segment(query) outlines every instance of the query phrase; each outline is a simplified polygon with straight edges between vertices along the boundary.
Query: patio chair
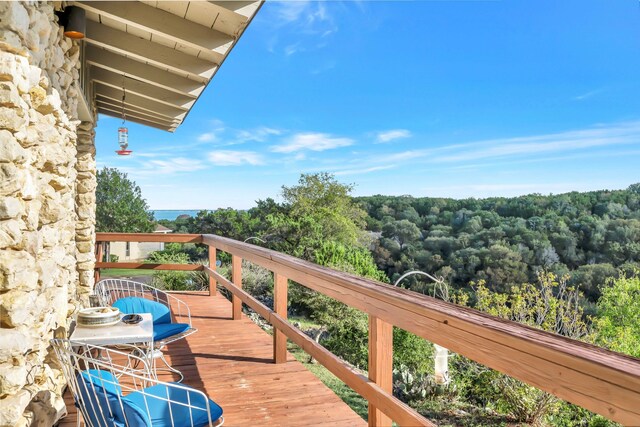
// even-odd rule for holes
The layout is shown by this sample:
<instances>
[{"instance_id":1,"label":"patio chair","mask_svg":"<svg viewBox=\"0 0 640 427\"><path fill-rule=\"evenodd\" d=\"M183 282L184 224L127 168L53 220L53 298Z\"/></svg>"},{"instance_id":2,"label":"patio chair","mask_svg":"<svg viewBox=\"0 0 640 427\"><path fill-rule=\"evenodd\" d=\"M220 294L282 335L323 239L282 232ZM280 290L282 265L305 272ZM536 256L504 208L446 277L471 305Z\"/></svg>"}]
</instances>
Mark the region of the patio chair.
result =
<instances>
[{"instance_id":1,"label":"patio chair","mask_svg":"<svg viewBox=\"0 0 640 427\"><path fill-rule=\"evenodd\" d=\"M145 375L136 372L150 372L147 370L133 372L129 367L147 362L131 353L126 353L115 349L85 344L63 339L52 339L51 343L59 362L75 403L86 425L90 427L153 427L184 426L200 427L223 425L222 408L199 390L177 383L170 383L157 380L152 374Z\"/></svg>"},{"instance_id":2,"label":"patio chair","mask_svg":"<svg viewBox=\"0 0 640 427\"><path fill-rule=\"evenodd\" d=\"M165 346L195 333L197 329L192 327L191 316L188 305L174 296L164 291L143 283L122 279L102 279L96 284L94 292L99 298L101 305L117 307L124 314L149 313L153 316L154 337L154 349L153 360L160 358L170 371L180 376L180 382L184 378L181 372L170 365L164 356L163 350ZM185 323L177 322L179 320L187 321Z\"/></svg>"}]
</instances>

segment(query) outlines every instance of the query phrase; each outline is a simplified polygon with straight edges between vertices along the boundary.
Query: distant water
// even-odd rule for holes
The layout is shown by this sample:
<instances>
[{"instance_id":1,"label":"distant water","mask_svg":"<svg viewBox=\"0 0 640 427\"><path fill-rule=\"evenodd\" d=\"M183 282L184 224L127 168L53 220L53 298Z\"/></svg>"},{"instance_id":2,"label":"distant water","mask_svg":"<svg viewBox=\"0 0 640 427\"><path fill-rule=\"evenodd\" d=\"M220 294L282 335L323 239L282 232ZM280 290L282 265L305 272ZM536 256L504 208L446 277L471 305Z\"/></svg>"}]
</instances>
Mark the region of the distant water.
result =
<instances>
[{"instance_id":1,"label":"distant water","mask_svg":"<svg viewBox=\"0 0 640 427\"><path fill-rule=\"evenodd\" d=\"M152 210L153 213L156 220L171 220L171 221L175 220L178 216L183 215L188 215L194 218L200 210Z\"/></svg>"}]
</instances>

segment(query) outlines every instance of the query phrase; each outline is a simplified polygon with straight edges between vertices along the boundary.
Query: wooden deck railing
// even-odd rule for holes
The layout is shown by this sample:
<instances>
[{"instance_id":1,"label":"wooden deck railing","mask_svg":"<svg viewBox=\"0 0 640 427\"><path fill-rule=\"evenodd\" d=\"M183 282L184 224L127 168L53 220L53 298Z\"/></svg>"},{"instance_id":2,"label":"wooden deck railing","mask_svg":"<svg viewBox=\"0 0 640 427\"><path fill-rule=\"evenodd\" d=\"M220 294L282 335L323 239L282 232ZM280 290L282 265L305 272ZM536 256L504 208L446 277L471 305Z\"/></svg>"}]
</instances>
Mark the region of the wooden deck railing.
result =
<instances>
[{"instance_id":1,"label":"wooden deck railing","mask_svg":"<svg viewBox=\"0 0 640 427\"><path fill-rule=\"evenodd\" d=\"M640 425L640 360L482 313L399 288L326 268L268 249L214 235L97 233L97 242L127 241L132 242L156 242L203 243L209 247L209 266L96 262L96 270L103 268L188 269L207 271L210 278L210 293L215 295L216 283L227 289L232 295L232 318L240 319L242 302L264 317L274 328L274 362L286 362L286 340L290 339L369 402L369 425L390 426L392 420L401 425L435 425L392 395L392 327L397 326L476 361L548 392L554 395L625 425ZM369 361L368 378L362 375L287 321L287 285L289 279L369 314ZM270 309L242 289L242 263L244 259L268 269L274 273L274 310ZM232 254L232 281L228 280L216 271L217 250Z\"/></svg>"}]
</instances>

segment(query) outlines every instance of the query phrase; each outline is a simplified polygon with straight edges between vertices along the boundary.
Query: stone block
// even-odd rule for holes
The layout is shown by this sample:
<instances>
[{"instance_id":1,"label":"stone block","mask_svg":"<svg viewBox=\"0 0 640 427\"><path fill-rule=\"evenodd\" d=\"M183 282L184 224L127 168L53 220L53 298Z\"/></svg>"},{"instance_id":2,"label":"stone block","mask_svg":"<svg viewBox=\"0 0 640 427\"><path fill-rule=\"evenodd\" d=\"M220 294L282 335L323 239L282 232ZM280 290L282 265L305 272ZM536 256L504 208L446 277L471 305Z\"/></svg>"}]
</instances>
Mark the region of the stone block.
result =
<instances>
[{"instance_id":1,"label":"stone block","mask_svg":"<svg viewBox=\"0 0 640 427\"><path fill-rule=\"evenodd\" d=\"M15 84L11 82L0 82L0 106L5 107L14 108L18 108L22 107L23 100L22 99Z\"/></svg>"},{"instance_id":2,"label":"stone block","mask_svg":"<svg viewBox=\"0 0 640 427\"><path fill-rule=\"evenodd\" d=\"M24 333L13 328L3 328L3 338L0 342L0 361L4 362L15 359L21 360L20 359L24 358L24 354L33 347L34 343L32 337Z\"/></svg>"},{"instance_id":3,"label":"stone block","mask_svg":"<svg viewBox=\"0 0 640 427\"><path fill-rule=\"evenodd\" d=\"M0 130L0 163L19 163L21 164L26 162L28 158L28 154L25 149L21 146L11 132L4 130Z\"/></svg>"},{"instance_id":4,"label":"stone block","mask_svg":"<svg viewBox=\"0 0 640 427\"><path fill-rule=\"evenodd\" d=\"M3 409L0 413L0 427L14 427L18 425L24 411L30 402L31 400L31 393L27 390L23 389L15 394L6 397L0 400L0 405Z\"/></svg>"},{"instance_id":5,"label":"stone block","mask_svg":"<svg viewBox=\"0 0 640 427\"><path fill-rule=\"evenodd\" d=\"M10 219L15 218L21 216L24 212L24 203L20 199L12 197L5 197L0 199L0 220Z\"/></svg>"},{"instance_id":6,"label":"stone block","mask_svg":"<svg viewBox=\"0 0 640 427\"><path fill-rule=\"evenodd\" d=\"M25 172L12 163L0 163L0 181L2 184L0 187L0 197L16 194L23 186L25 182Z\"/></svg>"},{"instance_id":7,"label":"stone block","mask_svg":"<svg viewBox=\"0 0 640 427\"><path fill-rule=\"evenodd\" d=\"M4 250L0 250L0 292L11 289L32 290L37 288L38 276L35 270L35 260L33 256L23 251Z\"/></svg>"},{"instance_id":8,"label":"stone block","mask_svg":"<svg viewBox=\"0 0 640 427\"><path fill-rule=\"evenodd\" d=\"M3 30L0 34L0 50L1 50L18 55L24 56L28 56L28 50L23 44L21 39L19 35L12 31L8 30ZM5 3L15 3L13 2L0 2L0 4Z\"/></svg>"},{"instance_id":9,"label":"stone block","mask_svg":"<svg viewBox=\"0 0 640 427\"><path fill-rule=\"evenodd\" d=\"M11 219L13 220L0 221L0 249L5 249L9 248L14 249L20 249L24 248L23 241L22 231L20 226L21 222L17 220Z\"/></svg>"},{"instance_id":10,"label":"stone block","mask_svg":"<svg viewBox=\"0 0 640 427\"><path fill-rule=\"evenodd\" d=\"M38 328L39 324L36 322L37 318L33 316L32 312L37 313L41 307L37 303L37 295L36 291L23 291L14 289L0 295L0 311L3 324L7 325L14 328L20 326L29 326L31 332L35 332Z\"/></svg>"},{"instance_id":11,"label":"stone block","mask_svg":"<svg viewBox=\"0 0 640 427\"><path fill-rule=\"evenodd\" d=\"M0 129L6 129L12 132L17 132L23 129L27 125L27 120L22 116L21 112L23 111L6 107L0 107Z\"/></svg>"},{"instance_id":12,"label":"stone block","mask_svg":"<svg viewBox=\"0 0 640 427\"><path fill-rule=\"evenodd\" d=\"M46 426L53 425L62 417L66 414L66 406L63 399L59 395L48 390L40 390L34 397L26 409L32 413L32 419L37 421L38 425ZM59 378L57 382L64 382L64 378Z\"/></svg>"},{"instance_id":13,"label":"stone block","mask_svg":"<svg viewBox=\"0 0 640 427\"><path fill-rule=\"evenodd\" d=\"M21 38L25 39L29 29L30 23L29 14L24 6L19 2L7 2L2 6L3 12L3 26L7 25L9 29L16 32Z\"/></svg>"},{"instance_id":14,"label":"stone block","mask_svg":"<svg viewBox=\"0 0 640 427\"><path fill-rule=\"evenodd\" d=\"M28 201L35 199L38 195L38 191L31 174L26 174L23 186L20 191L21 197L22 195L23 200Z\"/></svg>"},{"instance_id":15,"label":"stone block","mask_svg":"<svg viewBox=\"0 0 640 427\"><path fill-rule=\"evenodd\" d=\"M2 390L2 394L14 394L24 387L27 382L27 367L18 365L16 366L12 363L0 363L0 390Z\"/></svg>"}]
</instances>

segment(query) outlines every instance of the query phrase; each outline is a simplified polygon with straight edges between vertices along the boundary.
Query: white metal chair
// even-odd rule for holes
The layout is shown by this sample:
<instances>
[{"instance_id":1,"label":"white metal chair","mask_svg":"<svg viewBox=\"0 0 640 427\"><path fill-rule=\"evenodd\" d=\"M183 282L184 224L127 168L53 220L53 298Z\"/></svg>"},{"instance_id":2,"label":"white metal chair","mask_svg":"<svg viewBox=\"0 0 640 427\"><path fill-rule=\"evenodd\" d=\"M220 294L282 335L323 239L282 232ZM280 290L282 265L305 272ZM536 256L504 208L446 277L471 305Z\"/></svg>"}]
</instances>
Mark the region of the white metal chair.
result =
<instances>
[{"instance_id":1,"label":"white metal chair","mask_svg":"<svg viewBox=\"0 0 640 427\"><path fill-rule=\"evenodd\" d=\"M153 359L160 358L170 371L180 376L180 382L184 378L181 372L170 365L164 357L163 348L167 345L195 333L197 329L192 327L191 314L188 305L174 296L164 291L143 283L122 279L107 278L102 280L96 284L94 292L99 298L101 305L107 306L111 305L119 308L121 312L128 314L148 312L152 314L154 321L154 350Z\"/></svg>"},{"instance_id":2,"label":"white metal chair","mask_svg":"<svg viewBox=\"0 0 640 427\"><path fill-rule=\"evenodd\" d=\"M133 372L129 367L147 363L134 354L113 349L61 339L52 339L51 343L54 349L79 412L88 427L179 427L187 426L198 427L223 425L223 409L199 390L177 383L170 383L159 381L152 375L145 375L138 372L150 372L147 370Z\"/></svg>"}]
</instances>

